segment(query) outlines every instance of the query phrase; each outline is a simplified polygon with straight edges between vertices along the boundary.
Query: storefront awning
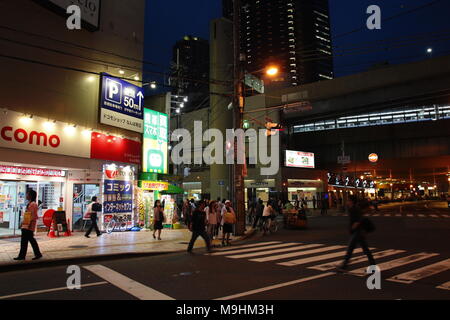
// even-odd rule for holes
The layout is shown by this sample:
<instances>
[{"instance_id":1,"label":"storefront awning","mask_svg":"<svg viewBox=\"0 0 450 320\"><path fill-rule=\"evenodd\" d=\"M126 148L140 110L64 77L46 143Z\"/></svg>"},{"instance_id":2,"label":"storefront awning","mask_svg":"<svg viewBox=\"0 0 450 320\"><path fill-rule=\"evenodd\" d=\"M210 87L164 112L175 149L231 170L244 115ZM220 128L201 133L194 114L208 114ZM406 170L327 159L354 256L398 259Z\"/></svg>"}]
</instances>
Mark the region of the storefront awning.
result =
<instances>
[{"instance_id":1,"label":"storefront awning","mask_svg":"<svg viewBox=\"0 0 450 320\"><path fill-rule=\"evenodd\" d=\"M184 189L181 188L177 186L170 184L169 183L168 190L161 191L161 194L184 194Z\"/></svg>"}]
</instances>

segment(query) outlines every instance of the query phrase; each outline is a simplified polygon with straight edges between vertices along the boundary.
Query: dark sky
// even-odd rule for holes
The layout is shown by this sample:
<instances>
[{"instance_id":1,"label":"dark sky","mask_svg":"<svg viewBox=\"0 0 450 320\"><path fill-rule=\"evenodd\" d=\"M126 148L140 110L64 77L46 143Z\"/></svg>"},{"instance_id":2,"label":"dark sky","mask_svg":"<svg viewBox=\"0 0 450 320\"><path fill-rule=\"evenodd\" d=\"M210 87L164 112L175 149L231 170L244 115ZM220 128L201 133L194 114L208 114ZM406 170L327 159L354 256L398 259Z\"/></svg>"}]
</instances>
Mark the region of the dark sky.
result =
<instances>
[{"instance_id":1,"label":"dark sky","mask_svg":"<svg viewBox=\"0 0 450 320\"><path fill-rule=\"evenodd\" d=\"M341 76L366 70L372 65L386 61L390 63L402 63L426 59L429 55L425 52L428 47L433 47L433 57L450 53L450 0L329 0L330 4L332 35L336 52L344 55L335 57L335 76ZM151 70L168 71L174 43L185 35L194 35L202 38L209 39L209 21L222 15L221 0L147 0L146 17L146 45L145 56L146 60L156 63L159 67L147 67ZM366 28L366 21L369 15L365 13L368 6L373 4L380 5L382 12L382 19L388 19L382 23L382 29L371 31ZM435 2L435 4L410 13L406 13L422 5ZM392 40L388 47L377 40ZM342 36L342 35L360 28L361 30ZM161 81L155 75L152 80ZM363 54L354 54L362 50Z\"/></svg>"}]
</instances>

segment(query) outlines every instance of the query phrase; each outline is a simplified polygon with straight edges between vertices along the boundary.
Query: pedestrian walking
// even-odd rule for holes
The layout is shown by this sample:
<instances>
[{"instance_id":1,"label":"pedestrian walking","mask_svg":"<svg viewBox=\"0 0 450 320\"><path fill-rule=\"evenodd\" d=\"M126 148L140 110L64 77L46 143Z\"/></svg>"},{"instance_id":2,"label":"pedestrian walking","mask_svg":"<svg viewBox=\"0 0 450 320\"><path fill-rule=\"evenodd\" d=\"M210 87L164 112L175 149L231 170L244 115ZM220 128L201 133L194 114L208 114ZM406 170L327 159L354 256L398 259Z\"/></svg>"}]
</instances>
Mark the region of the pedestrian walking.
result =
<instances>
[{"instance_id":1,"label":"pedestrian walking","mask_svg":"<svg viewBox=\"0 0 450 320\"><path fill-rule=\"evenodd\" d=\"M210 240L214 239L217 223L217 210L218 206L216 201L212 200L209 204L209 206L205 207L205 210L207 218L207 230Z\"/></svg>"},{"instance_id":2,"label":"pedestrian walking","mask_svg":"<svg viewBox=\"0 0 450 320\"><path fill-rule=\"evenodd\" d=\"M350 224L349 229L351 236L346 255L342 264L336 269L341 272L346 270L354 250L357 246L359 244L368 258L369 264L372 265L376 265L375 261L367 243L366 237L366 233L374 231L375 228L372 223L368 218L363 216L365 212L369 211L370 205L368 201L363 199L359 201L355 195L351 195L348 199L349 211L349 220Z\"/></svg>"},{"instance_id":3,"label":"pedestrian walking","mask_svg":"<svg viewBox=\"0 0 450 320\"><path fill-rule=\"evenodd\" d=\"M214 234L215 237L218 238L221 227L222 217L221 213L224 205L221 201L220 197L219 196L217 200L216 219L217 222Z\"/></svg>"},{"instance_id":4,"label":"pedestrian walking","mask_svg":"<svg viewBox=\"0 0 450 320\"><path fill-rule=\"evenodd\" d=\"M225 246L225 237L226 239L226 244L230 246L230 236L233 231L233 226L236 222L237 221L235 212L231 205L231 201L230 200L226 200L225 205L222 212L222 224L223 232L222 245Z\"/></svg>"},{"instance_id":5,"label":"pedestrian walking","mask_svg":"<svg viewBox=\"0 0 450 320\"><path fill-rule=\"evenodd\" d=\"M253 229L255 229L258 224L258 222L262 219L264 208L263 200L259 198L256 207L256 214L255 219L253 225Z\"/></svg>"},{"instance_id":6,"label":"pedestrian walking","mask_svg":"<svg viewBox=\"0 0 450 320\"><path fill-rule=\"evenodd\" d=\"M314 195L312 199L313 204L313 208L315 211L316 207L316 201L317 203L316 198Z\"/></svg>"},{"instance_id":7,"label":"pedestrian walking","mask_svg":"<svg viewBox=\"0 0 450 320\"><path fill-rule=\"evenodd\" d=\"M325 196L321 201L321 214L322 216L327 214L328 205L327 200L326 198L325 200Z\"/></svg>"},{"instance_id":8,"label":"pedestrian walking","mask_svg":"<svg viewBox=\"0 0 450 320\"><path fill-rule=\"evenodd\" d=\"M272 206L272 201L268 201L267 206L265 206L263 210L262 221L264 227L263 229L263 233L265 236L266 232L270 229L270 220L272 217L275 218L275 211L273 207ZM267 222L268 220L268 224L266 224Z\"/></svg>"},{"instance_id":9,"label":"pedestrian walking","mask_svg":"<svg viewBox=\"0 0 450 320\"><path fill-rule=\"evenodd\" d=\"M156 232L158 232L158 240L161 240L161 234L163 227L163 223L165 218L164 215L164 210L159 199L155 201L154 210L154 220L153 224L154 228L153 234L153 238L156 239L156 235L155 237Z\"/></svg>"},{"instance_id":10,"label":"pedestrian walking","mask_svg":"<svg viewBox=\"0 0 450 320\"><path fill-rule=\"evenodd\" d=\"M192 210L192 208L188 199L184 199L186 200L183 202L182 212L186 227L187 225L188 227L191 221Z\"/></svg>"},{"instance_id":11,"label":"pedestrian walking","mask_svg":"<svg viewBox=\"0 0 450 320\"><path fill-rule=\"evenodd\" d=\"M101 233L98 227L97 220L98 218L97 213L101 211L101 205L98 201L98 199L95 195L93 198L92 196L92 202L88 205L87 210L87 214L90 216L91 224L90 228L87 231L85 235L86 239L91 237L89 236L94 228L97 235L97 237L101 236Z\"/></svg>"},{"instance_id":12,"label":"pedestrian walking","mask_svg":"<svg viewBox=\"0 0 450 320\"><path fill-rule=\"evenodd\" d=\"M27 191L26 198L28 202L26 209L26 212L24 216L24 220L21 227L21 243L19 255L13 260L25 260L29 243L31 244L35 257L31 260L37 260L43 257L42 256L38 244L34 236L35 231L38 217L38 206L36 202L37 192L31 189Z\"/></svg>"},{"instance_id":13,"label":"pedestrian walking","mask_svg":"<svg viewBox=\"0 0 450 320\"><path fill-rule=\"evenodd\" d=\"M205 229L207 221L207 216L205 210L205 201L199 201L193 213L192 217L192 221L189 227L192 233L192 236L187 249L187 252L191 253L196 239L200 236L205 240L207 247L208 252L211 252L211 243L208 235Z\"/></svg>"}]
</instances>

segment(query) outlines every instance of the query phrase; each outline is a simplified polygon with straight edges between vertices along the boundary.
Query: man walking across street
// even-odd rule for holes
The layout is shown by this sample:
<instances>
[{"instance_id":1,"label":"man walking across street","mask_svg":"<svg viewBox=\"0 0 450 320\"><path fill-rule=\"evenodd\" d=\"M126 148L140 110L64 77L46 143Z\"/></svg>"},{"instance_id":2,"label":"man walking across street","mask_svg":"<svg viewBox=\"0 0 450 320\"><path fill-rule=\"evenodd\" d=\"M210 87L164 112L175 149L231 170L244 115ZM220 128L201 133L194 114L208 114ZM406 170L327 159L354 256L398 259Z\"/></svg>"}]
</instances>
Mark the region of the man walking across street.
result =
<instances>
[{"instance_id":1,"label":"man walking across street","mask_svg":"<svg viewBox=\"0 0 450 320\"><path fill-rule=\"evenodd\" d=\"M101 211L101 204L98 203L98 199L95 195L93 198L92 196L92 202L88 205L87 209L87 213L90 214L91 224L90 228L88 230L85 235L86 238L90 238L89 235L94 228L98 237L101 236L101 232L99 230L97 223L97 212Z\"/></svg>"},{"instance_id":2,"label":"man walking across street","mask_svg":"<svg viewBox=\"0 0 450 320\"><path fill-rule=\"evenodd\" d=\"M209 237L206 231L207 218L205 210L205 202L200 200L197 206L192 215L192 219L191 224L189 229L190 229L192 233L192 237L188 246L187 252L191 253L196 239L200 236L205 240L207 247L208 252L211 252L211 242Z\"/></svg>"},{"instance_id":3,"label":"man walking across street","mask_svg":"<svg viewBox=\"0 0 450 320\"><path fill-rule=\"evenodd\" d=\"M375 261L369 248L367 243L366 236L366 232L371 232L375 229L371 221L367 218L363 217L364 211L369 209L370 206L368 200L362 200L358 201L356 195L350 195L348 201L349 209L350 227L350 231L351 237L345 257L343 263L336 269L340 272L345 271L355 248L359 244L368 258L370 265L376 265Z\"/></svg>"}]
</instances>

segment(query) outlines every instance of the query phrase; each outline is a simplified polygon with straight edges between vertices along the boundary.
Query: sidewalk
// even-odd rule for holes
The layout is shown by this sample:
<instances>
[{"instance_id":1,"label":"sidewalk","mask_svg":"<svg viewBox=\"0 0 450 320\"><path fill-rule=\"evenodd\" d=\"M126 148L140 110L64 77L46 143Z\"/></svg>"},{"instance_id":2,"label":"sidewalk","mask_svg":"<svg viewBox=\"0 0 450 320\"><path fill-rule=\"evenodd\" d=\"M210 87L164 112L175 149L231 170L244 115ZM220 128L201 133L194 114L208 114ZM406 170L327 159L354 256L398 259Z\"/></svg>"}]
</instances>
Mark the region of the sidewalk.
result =
<instances>
[{"instance_id":1,"label":"sidewalk","mask_svg":"<svg viewBox=\"0 0 450 320\"><path fill-rule=\"evenodd\" d=\"M191 232L187 229L170 230L164 229L161 235L162 240L155 240L152 235L152 231L148 230L142 230L139 232L115 232L97 237L95 233L91 234L91 238L85 238L83 233L79 232L73 233L71 237L50 238L43 234L38 234L36 238L43 256L40 260L34 261L30 260L34 257L34 255L30 244L25 261L16 261L12 259L18 255L20 248L20 238L0 239L0 271L6 267L26 265L32 265L65 261L66 260L86 259L105 258L130 255L148 255L174 252L185 251L191 238ZM249 228L246 234L240 237L232 237L232 243L247 238L252 235ZM193 249L205 247L205 243L201 237L198 237ZM213 240L213 245L218 246L221 242L218 240Z\"/></svg>"}]
</instances>

